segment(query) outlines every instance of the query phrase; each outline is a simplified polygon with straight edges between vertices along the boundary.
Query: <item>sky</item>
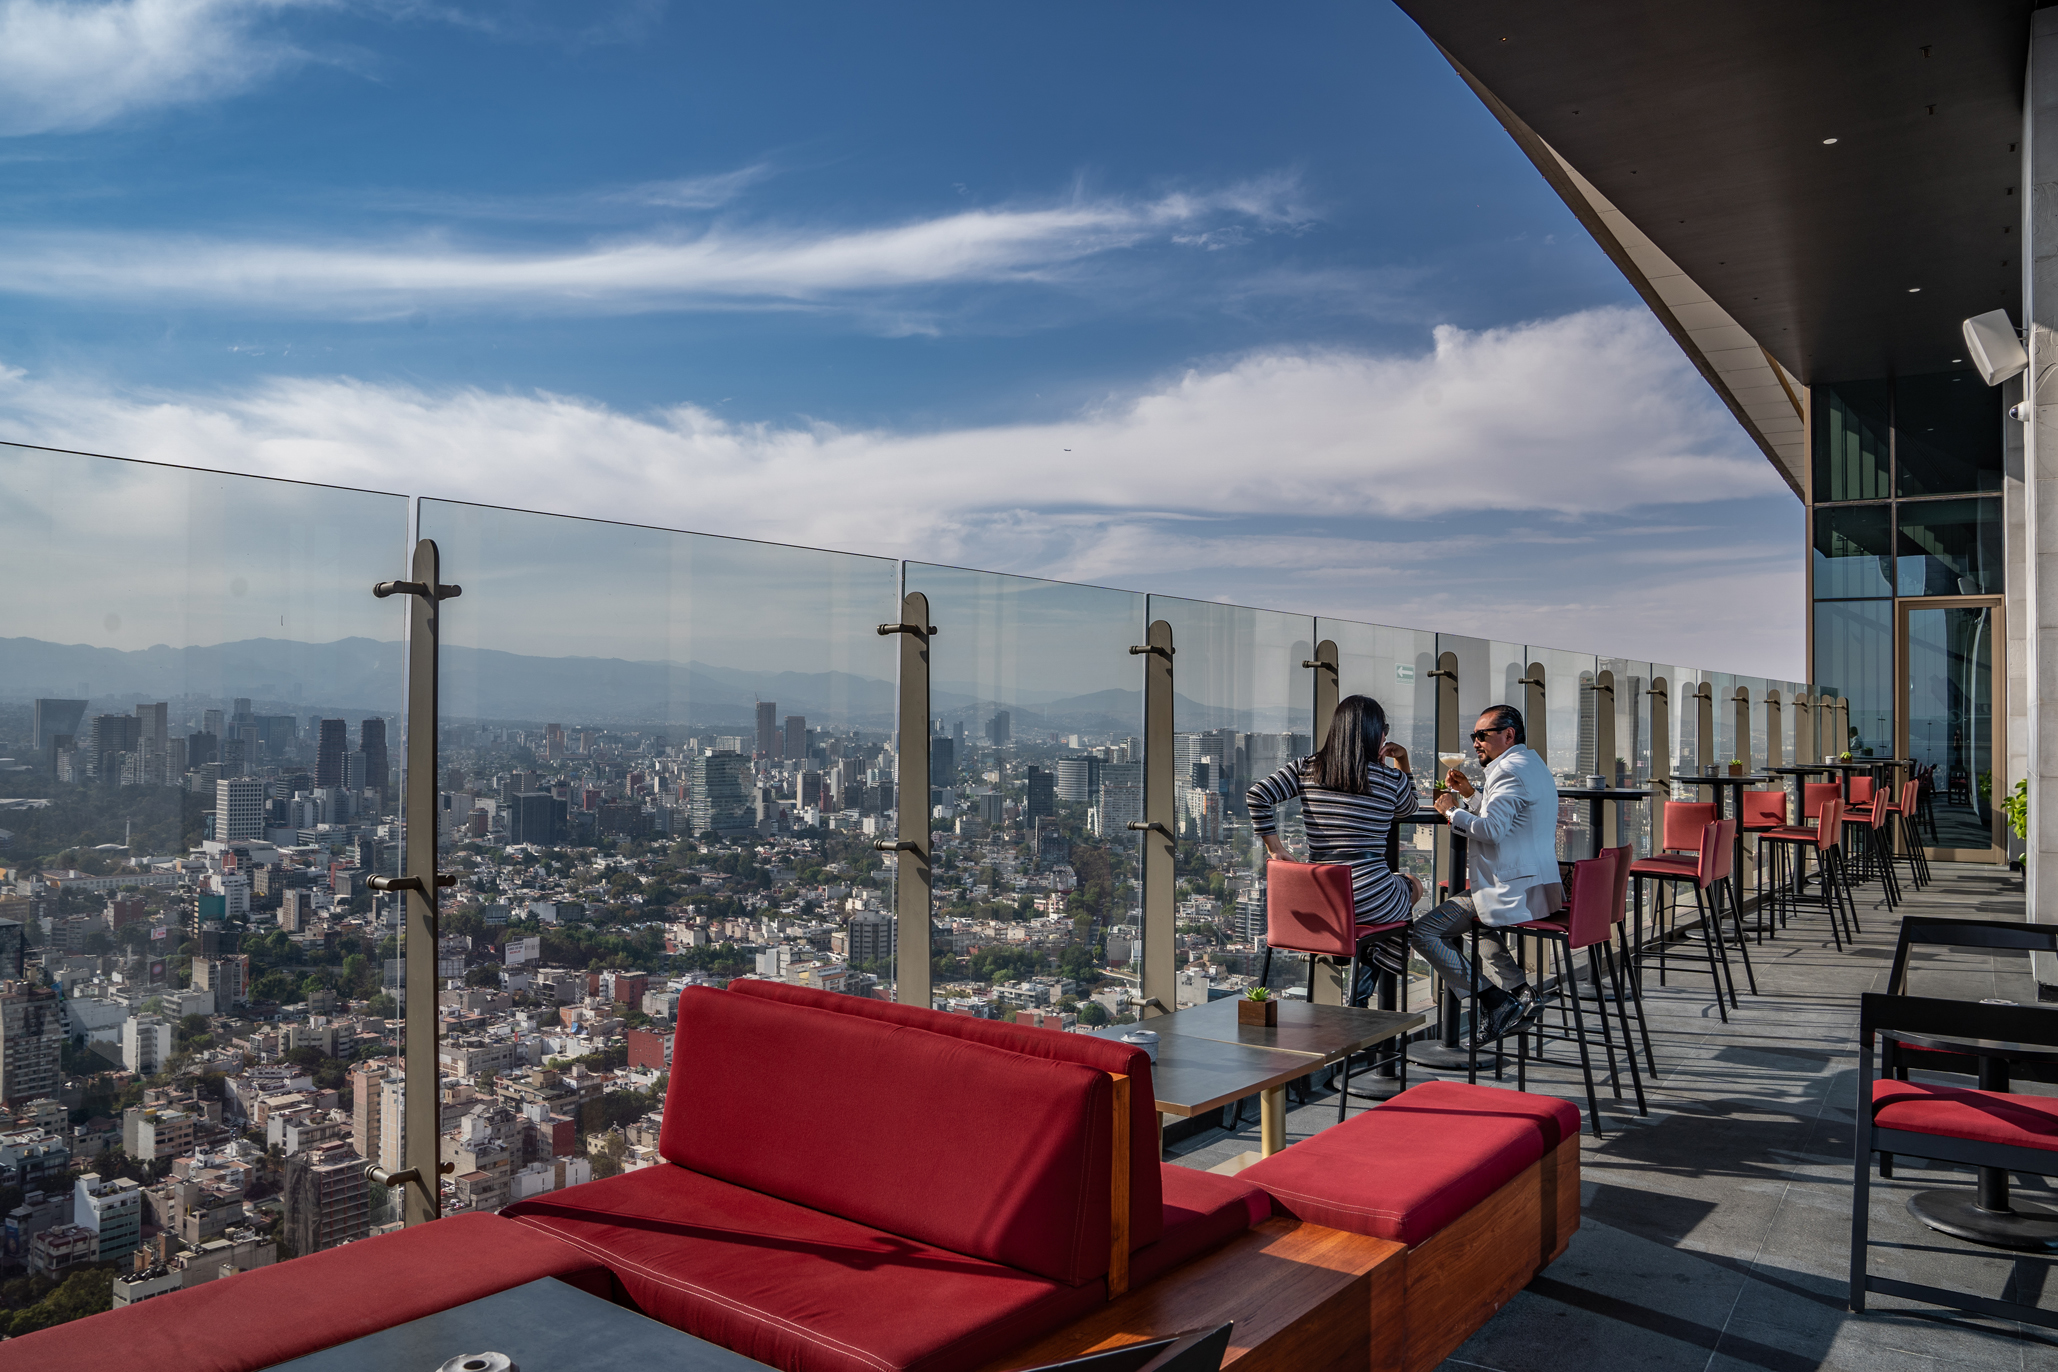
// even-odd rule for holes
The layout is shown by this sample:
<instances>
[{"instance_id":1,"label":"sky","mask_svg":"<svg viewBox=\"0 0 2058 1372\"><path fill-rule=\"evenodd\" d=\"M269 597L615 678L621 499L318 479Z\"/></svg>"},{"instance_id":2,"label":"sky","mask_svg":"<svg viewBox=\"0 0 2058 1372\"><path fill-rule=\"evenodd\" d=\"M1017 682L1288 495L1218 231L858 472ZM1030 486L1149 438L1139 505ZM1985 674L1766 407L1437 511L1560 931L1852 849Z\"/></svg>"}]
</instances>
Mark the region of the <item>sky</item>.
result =
<instances>
[{"instance_id":1,"label":"sky","mask_svg":"<svg viewBox=\"0 0 2058 1372\"><path fill-rule=\"evenodd\" d=\"M1575 220L1416 28L1391 5L1040 7L451 3L374 0L0 0L0 440L912 559L1778 677L1802 674L1800 506Z\"/></svg>"}]
</instances>

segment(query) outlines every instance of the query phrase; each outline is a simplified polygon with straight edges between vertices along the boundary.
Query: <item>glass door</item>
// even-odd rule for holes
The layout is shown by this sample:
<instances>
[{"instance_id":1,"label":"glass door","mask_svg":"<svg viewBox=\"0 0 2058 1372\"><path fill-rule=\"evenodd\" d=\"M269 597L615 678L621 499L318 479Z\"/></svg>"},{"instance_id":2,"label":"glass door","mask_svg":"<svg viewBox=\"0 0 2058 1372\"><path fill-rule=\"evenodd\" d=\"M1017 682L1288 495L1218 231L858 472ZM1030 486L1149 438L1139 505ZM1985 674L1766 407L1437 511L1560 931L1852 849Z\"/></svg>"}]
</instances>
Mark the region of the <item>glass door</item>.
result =
<instances>
[{"instance_id":1,"label":"glass door","mask_svg":"<svg viewBox=\"0 0 2058 1372\"><path fill-rule=\"evenodd\" d=\"M1934 856L1958 860L2002 862L2005 852L1996 795L1996 703L2005 671L2000 599L1952 599L1899 601L1901 658L1898 756L1910 758L1929 789L1929 804L1920 826Z\"/></svg>"}]
</instances>

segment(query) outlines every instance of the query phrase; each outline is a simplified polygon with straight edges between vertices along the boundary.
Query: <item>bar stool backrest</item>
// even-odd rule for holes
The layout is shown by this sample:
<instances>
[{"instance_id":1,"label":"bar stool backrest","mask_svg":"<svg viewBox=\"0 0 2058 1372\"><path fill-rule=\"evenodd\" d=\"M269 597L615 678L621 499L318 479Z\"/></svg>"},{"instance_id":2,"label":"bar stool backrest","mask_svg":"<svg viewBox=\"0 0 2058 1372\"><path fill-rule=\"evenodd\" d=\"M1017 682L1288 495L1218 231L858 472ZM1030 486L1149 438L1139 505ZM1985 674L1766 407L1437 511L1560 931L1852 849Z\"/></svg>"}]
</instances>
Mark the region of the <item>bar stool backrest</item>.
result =
<instances>
[{"instance_id":1,"label":"bar stool backrest","mask_svg":"<svg viewBox=\"0 0 2058 1372\"><path fill-rule=\"evenodd\" d=\"M1920 794L1920 781L1912 778L1903 783L1898 808L1904 817L1912 819L1917 813Z\"/></svg>"},{"instance_id":2,"label":"bar stool backrest","mask_svg":"<svg viewBox=\"0 0 2058 1372\"><path fill-rule=\"evenodd\" d=\"M1830 800L1841 800L1842 788L1835 782L1825 783L1803 783L1803 809L1804 819L1814 820L1819 819L1824 803Z\"/></svg>"},{"instance_id":3,"label":"bar stool backrest","mask_svg":"<svg viewBox=\"0 0 2058 1372\"><path fill-rule=\"evenodd\" d=\"M1315 864L1274 860L1267 862L1267 942L1272 949L1344 958L1353 957L1356 947L1356 920L1351 866L1344 864Z\"/></svg>"},{"instance_id":4,"label":"bar stool backrest","mask_svg":"<svg viewBox=\"0 0 2058 1372\"><path fill-rule=\"evenodd\" d=\"M1848 800L1853 807L1867 804L1872 800L1876 789L1874 780L1869 777L1853 775L1849 781Z\"/></svg>"},{"instance_id":5,"label":"bar stool backrest","mask_svg":"<svg viewBox=\"0 0 2058 1372\"><path fill-rule=\"evenodd\" d=\"M1705 888L1715 881L1729 877L1733 871L1734 845L1738 822L1732 818L1711 823L1704 831L1700 846L1701 852L1699 885Z\"/></svg>"},{"instance_id":6,"label":"bar stool backrest","mask_svg":"<svg viewBox=\"0 0 2058 1372\"><path fill-rule=\"evenodd\" d=\"M1611 936L1615 898L1617 868L1627 867L1618 856L1623 850L1609 848L1596 857L1575 863L1572 886L1568 902L1568 938L1570 948L1576 950L1603 942Z\"/></svg>"},{"instance_id":7,"label":"bar stool backrest","mask_svg":"<svg viewBox=\"0 0 2058 1372\"><path fill-rule=\"evenodd\" d=\"M1602 851L1616 855L1617 861L1611 922L1619 925L1624 920L1634 852L1631 844Z\"/></svg>"},{"instance_id":8,"label":"bar stool backrest","mask_svg":"<svg viewBox=\"0 0 2058 1372\"><path fill-rule=\"evenodd\" d=\"M1668 801L1663 805L1662 826L1662 848L1667 851L1694 852L1701 846L1703 829L1717 819L1717 807L1714 803Z\"/></svg>"},{"instance_id":9,"label":"bar stool backrest","mask_svg":"<svg viewBox=\"0 0 2058 1372\"><path fill-rule=\"evenodd\" d=\"M1825 801L1821 810L1816 839L1818 852L1825 853L1837 847L1841 840L1843 813L1843 801L1832 798Z\"/></svg>"},{"instance_id":10,"label":"bar stool backrest","mask_svg":"<svg viewBox=\"0 0 2058 1372\"><path fill-rule=\"evenodd\" d=\"M1778 827L1787 824L1788 796L1784 789L1742 790L1740 794L1742 823L1746 829L1761 827Z\"/></svg>"}]
</instances>

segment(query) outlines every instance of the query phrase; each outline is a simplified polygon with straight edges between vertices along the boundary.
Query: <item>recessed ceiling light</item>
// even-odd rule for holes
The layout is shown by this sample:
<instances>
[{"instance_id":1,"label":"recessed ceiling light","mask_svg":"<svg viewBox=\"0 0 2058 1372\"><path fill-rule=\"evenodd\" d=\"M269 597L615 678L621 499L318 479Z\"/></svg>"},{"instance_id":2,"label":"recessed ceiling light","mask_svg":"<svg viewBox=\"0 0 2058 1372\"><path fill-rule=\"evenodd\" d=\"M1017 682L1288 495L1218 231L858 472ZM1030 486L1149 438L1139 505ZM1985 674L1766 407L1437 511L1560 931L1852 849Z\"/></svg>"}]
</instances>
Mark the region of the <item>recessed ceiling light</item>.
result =
<instances>
[{"instance_id":1,"label":"recessed ceiling light","mask_svg":"<svg viewBox=\"0 0 2058 1372\"><path fill-rule=\"evenodd\" d=\"M1909 288L1907 293L1919 293L1921 288L1917 287L1915 288Z\"/></svg>"},{"instance_id":2,"label":"recessed ceiling light","mask_svg":"<svg viewBox=\"0 0 2058 1372\"><path fill-rule=\"evenodd\" d=\"M1955 358L1951 360L1953 364L1962 364L1963 360L1962 358Z\"/></svg>"},{"instance_id":3,"label":"recessed ceiling light","mask_svg":"<svg viewBox=\"0 0 2058 1372\"><path fill-rule=\"evenodd\" d=\"M1833 137L1822 140L1824 146L1837 144L1838 139Z\"/></svg>"}]
</instances>

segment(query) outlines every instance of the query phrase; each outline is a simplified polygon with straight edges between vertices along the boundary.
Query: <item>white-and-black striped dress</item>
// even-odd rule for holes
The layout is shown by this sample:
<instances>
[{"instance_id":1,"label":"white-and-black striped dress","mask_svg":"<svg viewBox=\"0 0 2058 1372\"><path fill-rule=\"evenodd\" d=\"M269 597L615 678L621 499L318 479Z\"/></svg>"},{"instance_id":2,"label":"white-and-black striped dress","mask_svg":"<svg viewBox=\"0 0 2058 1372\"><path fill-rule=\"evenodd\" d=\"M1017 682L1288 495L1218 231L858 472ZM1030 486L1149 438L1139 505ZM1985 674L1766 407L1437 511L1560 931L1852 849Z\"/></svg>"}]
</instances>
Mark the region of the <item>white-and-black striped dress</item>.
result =
<instances>
[{"instance_id":1,"label":"white-and-black striped dress","mask_svg":"<svg viewBox=\"0 0 2058 1372\"><path fill-rule=\"evenodd\" d=\"M1411 776L1381 764L1371 768L1369 793L1357 794L1324 788L1313 782L1311 758L1301 758L1251 786L1245 800L1258 837L1276 833L1276 806L1299 796L1311 862L1351 865L1357 921L1362 924L1380 924L1409 919L1413 907L1409 887L1386 863L1387 844L1397 816L1415 812L1417 801ZM1381 939L1374 947L1374 962L1386 970L1397 971L1403 956L1395 940Z\"/></svg>"}]
</instances>

